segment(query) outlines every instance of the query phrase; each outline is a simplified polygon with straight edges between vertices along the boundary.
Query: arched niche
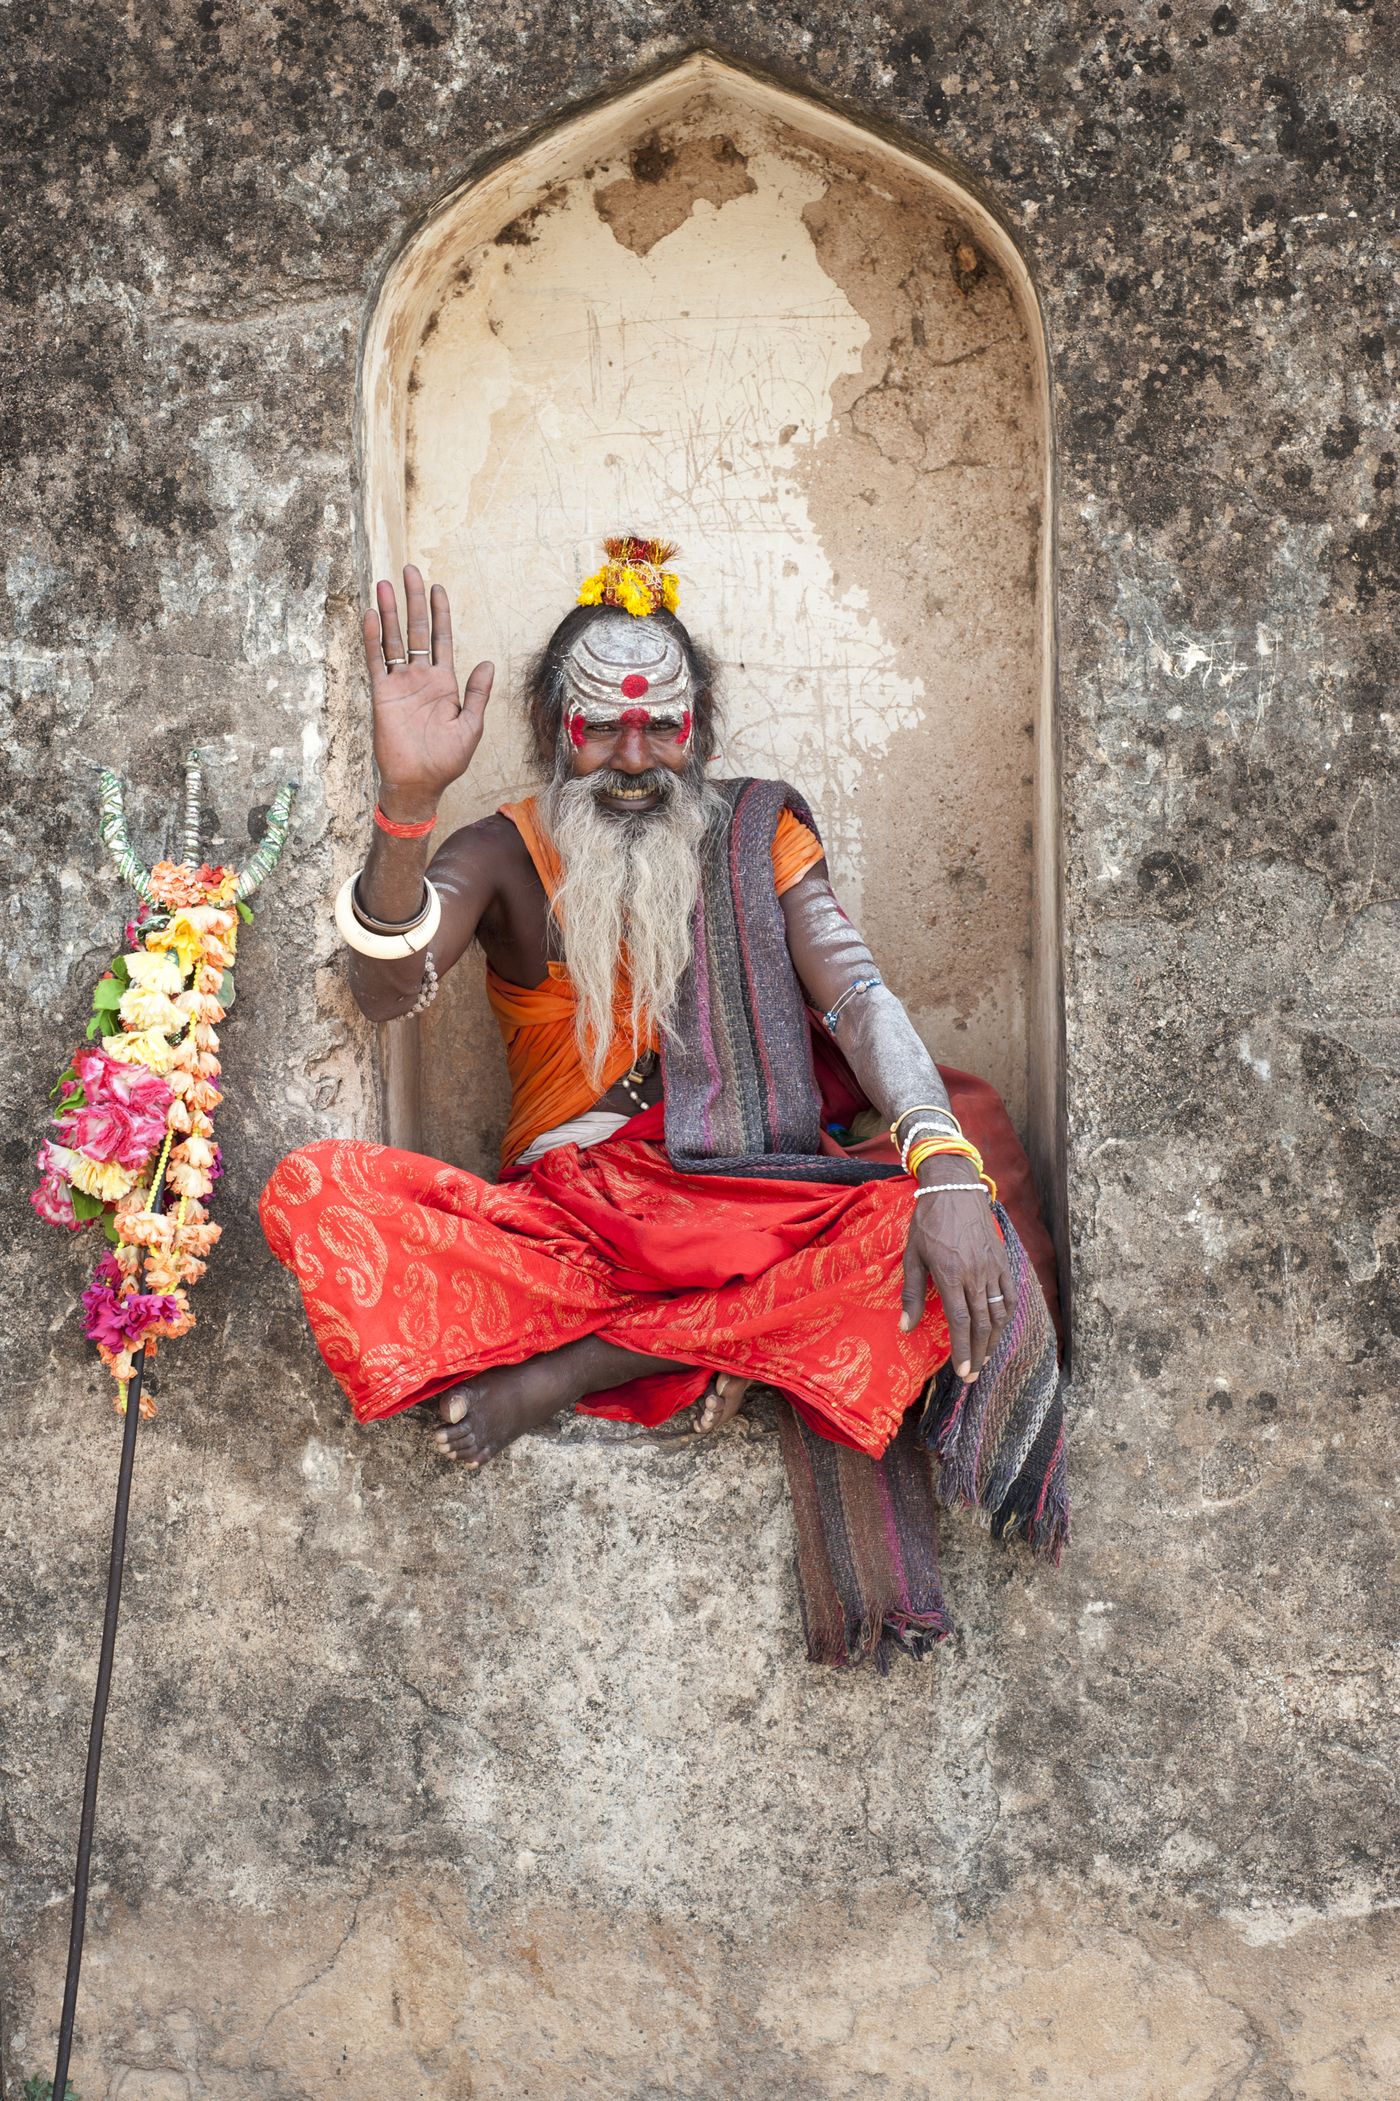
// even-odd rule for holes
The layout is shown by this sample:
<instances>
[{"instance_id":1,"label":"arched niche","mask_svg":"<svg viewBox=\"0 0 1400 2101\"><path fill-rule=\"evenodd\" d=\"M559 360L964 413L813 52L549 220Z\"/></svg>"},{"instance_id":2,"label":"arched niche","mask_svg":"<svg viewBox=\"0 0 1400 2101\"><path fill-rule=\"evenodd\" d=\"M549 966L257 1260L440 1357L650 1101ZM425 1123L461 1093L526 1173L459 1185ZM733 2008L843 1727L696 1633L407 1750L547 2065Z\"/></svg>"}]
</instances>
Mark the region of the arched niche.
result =
<instances>
[{"instance_id":1,"label":"arched niche","mask_svg":"<svg viewBox=\"0 0 1400 2101\"><path fill-rule=\"evenodd\" d=\"M994 216L944 170L847 119L703 54L539 135L450 197L407 242L384 276L364 337L359 416L363 585L413 559L452 592L460 669L490 655L499 676L482 750L444 815L463 823L532 787L516 706L522 665L570 605L609 531L659 531L681 544L682 614L722 660L727 723L720 772L780 774L801 786L819 815L838 889L938 1057L993 1079L1028 1141L1051 1209L1059 1222L1061 1014L1053 699L1053 529L1048 366L1037 300L1018 251ZM393 1138L490 1173L507 1107L500 1044L470 958L421 1023L387 1032Z\"/></svg>"}]
</instances>

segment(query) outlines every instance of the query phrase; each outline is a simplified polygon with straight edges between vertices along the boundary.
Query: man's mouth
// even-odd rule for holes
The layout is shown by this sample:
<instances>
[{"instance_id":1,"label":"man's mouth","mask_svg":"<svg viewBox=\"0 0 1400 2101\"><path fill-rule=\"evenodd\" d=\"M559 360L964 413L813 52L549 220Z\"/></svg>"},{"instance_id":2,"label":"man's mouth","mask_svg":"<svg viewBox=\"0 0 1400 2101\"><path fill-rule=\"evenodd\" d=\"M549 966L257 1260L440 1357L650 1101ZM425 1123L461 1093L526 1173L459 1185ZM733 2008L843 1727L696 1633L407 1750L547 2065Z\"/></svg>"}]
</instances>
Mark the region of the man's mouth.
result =
<instances>
[{"instance_id":1,"label":"man's mouth","mask_svg":"<svg viewBox=\"0 0 1400 2101\"><path fill-rule=\"evenodd\" d=\"M600 783L596 791L599 801L610 804L640 808L648 807L660 802L664 793L664 783L652 775L633 778L613 776Z\"/></svg>"}]
</instances>

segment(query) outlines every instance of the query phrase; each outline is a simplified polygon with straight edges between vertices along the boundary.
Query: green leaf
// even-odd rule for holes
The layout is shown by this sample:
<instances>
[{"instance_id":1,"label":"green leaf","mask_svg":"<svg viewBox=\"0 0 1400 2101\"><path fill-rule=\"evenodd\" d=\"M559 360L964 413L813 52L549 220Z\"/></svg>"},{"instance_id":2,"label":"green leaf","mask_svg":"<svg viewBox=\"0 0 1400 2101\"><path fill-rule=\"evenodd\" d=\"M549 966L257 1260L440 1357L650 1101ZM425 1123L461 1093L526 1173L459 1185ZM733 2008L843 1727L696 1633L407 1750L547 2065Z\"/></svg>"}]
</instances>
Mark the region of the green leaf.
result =
<instances>
[{"instance_id":1,"label":"green leaf","mask_svg":"<svg viewBox=\"0 0 1400 2101\"><path fill-rule=\"evenodd\" d=\"M105 1010L100 1012L94 1017L104 1036L120 1033L121 1029L120 1019L114 1010Z\"/></svg>"},{"instance_id":2,"label":"green leaf","mask_svg":"<svg viewBox=\"0 0 1400 2101\"><path fill-rule=\"evenodd\" d=\"M94 990L93 999L94 1009L98 1011L116 1009L127 988L119 979L110 976L100 979Z\"/></svg>"},{"instance_id":3,"label":"green leaf","mask_svg":"<svg viewBox=\"0 0 1400 2101\"><path fill-rule=\"evenodd\" d=\"M115 1214L109 1211L102 1218L102 1230L109 1243L114 1249L120 1247L121 1243L120 1235Z\"/></svg>"},{"instance_id":4,"label":"green leaf","mask_svg":"<svg viewBox=\"0 0 1400 2101\"><path fill-rule=\"evenodd\" d=\"M77 1081L76 1069L71 1065L61 1074L50 1091L49 1099L53 1099L61 1093L65 1087ZM72 1099L72 1105L78 1105L84 1097L81 1088Z\"/></svg>"},{"instance_id":5,"label":"green leaf","mask_svg":"<svg viewBox=\"0 0 1400 2101\"><path fill-rule=\"evenodd\" d=\"M102 1028L102 1017L95 1013L88 1023L85 1033L86 1038L89 1042L96 1036L101 1028L104 1035L108 1032Z\"/></svg>"},{"instance_id":6,"label":"green leaf","mask_svg":"<svg viewBox=\"0 0 1400 2101\"><path fill-rule=\"evenodd\" d=\"M74 1214L80 1220L84 1221L100 1216L106 1207L103 1200L75 1187L71 1191Z\"/></svg>"},{"instance_id":7,"label":"green leaf","mask_svg":"<svg viewBox=\"0 0 1400 2101\"><path fill-rule=\"evenodd\" d=\"M113 958L110 967L113 973L125 987L129 987L129 974L125 952Z\"/></svg>"},{"instance_id":8,"label":"green leaf","mask_svg":"<svg viewBox=\"0 0 1400 2101\"><path fill-rule=\"evenodd\" d=\"M227 970L222 973L218 995L219 1002L226 1010L233 1005L235 997L235 989L233 973Z\"/></svg>"},{"instance_id":9,"label":"green leaf","mask_svg":"<svg viewBox=\"0 0 1400 2101\"><path fill-rule=\"evenodd\" d=\"M251 908L244 901L240 900L236 904L237 912L244 923L252 924L255 916Z\"/></svg>"}]
</instances>

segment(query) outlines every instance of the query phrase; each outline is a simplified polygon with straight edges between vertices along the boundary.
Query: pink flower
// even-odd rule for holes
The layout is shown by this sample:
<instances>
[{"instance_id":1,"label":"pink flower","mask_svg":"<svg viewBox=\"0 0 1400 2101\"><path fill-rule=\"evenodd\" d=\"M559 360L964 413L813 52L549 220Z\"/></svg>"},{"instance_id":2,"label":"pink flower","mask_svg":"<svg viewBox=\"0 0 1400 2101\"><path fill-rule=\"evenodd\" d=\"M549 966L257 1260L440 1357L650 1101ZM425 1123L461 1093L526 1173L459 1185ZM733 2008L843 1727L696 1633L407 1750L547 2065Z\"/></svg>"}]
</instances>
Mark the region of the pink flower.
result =
<instances>
[{"instance_id":1,"label":"pink flower","mask_svg":"<svg viewBox=\"0 0 1400 2101\"><path fill-rule=\"evenodd\" d=\"M114 1351L130 1350L138 1347L149 1329L163 1322L177 1319L180 1312L179 1303L174 1297L162 1294L136 1293L120 1296L106 1271L113 1258L107 1256L98 1264L91 1283L82 1295L85 1313L84 1328L89 1339Z\"/></svg>"},{"instance_id":2,"label":"pink flower","mask_svg":"<svg viewBox=\"0 0 1400 2101\"><path fill-rule=\"evenodd\" d=\"M103 1050L95 1048L77 1051L74 1056L73 1066L89 1105L112 1100L144 1117L158 1117L163 1120L171 1099L171 1090L164 1080L146 1067L117 1060Z\"/></svg>"},{"instance_id":3,"label":"pink flower","mask_svg":"<svg viewBox=\"0 0 1400 2101\"><path fill-rule=\"evenodd\" d=\"M83 1222L77 1219L73 1204L71 1183L57 1171L49 1161L49 1148L47 1140L40 1149L38 1160L42 1178L38 1186L30 1195L30 1201L37 1214L44 1222L73 1231L80 1230Z\"/></svg>"},{"instance_id":4,"label":"pink flower","mask_svg":"<svg viewBox=\"0 0 1400 2101\"><path fill-rule=\"evenodd\" d=\"M79 1151L98 1163L116 1163L133 1170L141 1168L164 1138L165 1116L136 1112L111 1096L71 1109L55 1122L61 1144Z\"/></svg>"}]
</instances>

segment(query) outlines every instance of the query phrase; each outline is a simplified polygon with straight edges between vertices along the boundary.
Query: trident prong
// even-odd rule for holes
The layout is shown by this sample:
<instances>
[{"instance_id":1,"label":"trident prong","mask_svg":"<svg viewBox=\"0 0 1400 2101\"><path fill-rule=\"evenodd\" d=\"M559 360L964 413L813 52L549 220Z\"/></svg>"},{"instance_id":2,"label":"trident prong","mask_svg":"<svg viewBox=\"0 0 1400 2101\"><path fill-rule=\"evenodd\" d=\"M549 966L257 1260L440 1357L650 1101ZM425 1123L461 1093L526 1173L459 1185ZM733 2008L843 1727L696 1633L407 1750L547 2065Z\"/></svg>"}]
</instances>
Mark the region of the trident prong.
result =
<instances>
[{"instance_id":1,"label":"trident prong","mask_svg":"<svg viewBox=\"0 0 1400 2101\"><path fill-rule=\"evenodd\" d=\"M131 844L124 805L123 783L111 768L102 768L99 784L99 834L123 878L146 902L154 902L150 872L138 859ZM299 785L294 778L283 785L270 807L263 839L238 874L234 892L235 901L242 902L252 895L273 871L281 857L290 828L290 813ZM202 798L202 755L193 748L186 757L182 844L182 863L193 872L201 862L199 838Z\"/></svg>"}]
</instances>

